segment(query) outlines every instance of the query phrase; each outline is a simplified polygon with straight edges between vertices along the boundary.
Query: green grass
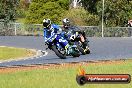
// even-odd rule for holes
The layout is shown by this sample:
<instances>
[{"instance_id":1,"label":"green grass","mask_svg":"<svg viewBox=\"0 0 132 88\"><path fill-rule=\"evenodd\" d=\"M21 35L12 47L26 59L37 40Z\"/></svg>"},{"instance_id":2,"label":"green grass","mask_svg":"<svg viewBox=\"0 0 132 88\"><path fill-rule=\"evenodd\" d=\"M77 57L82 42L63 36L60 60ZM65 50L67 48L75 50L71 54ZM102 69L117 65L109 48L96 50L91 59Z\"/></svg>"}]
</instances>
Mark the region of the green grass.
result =
<instances>
[{"instance_id":1,"label":"green grass","mask_svg":"<svg viewBox=\"0 0 132 88\"><path fill-rule=\"evenodd\" d=\"M20 48L4 47L0 47L0 60L14 59L18 58L27 57L34 54L36 53L29 50Z\"/></svg>"},{"instance_id":2,"label":"green grass","mask_svg":"<svg viewBox=\"0 0 132 88\"><path fill-rule=\"evenodd\" d=\"M87 84L83 86L79 86L76 82L76 75L78 72L77 68L78 70L79 64L78 66L70 67L50 68L52 69L41 69L26 71L19 71L8 73L0 74L0 88L130 88L132 87L132 83L126 84ZM132 75L132 61L128 61L130 60L119 63L105 64L97 64L91 63L93 64L88 64L88 66L83 66L84 70L85 68L86 73L91 74L128 74Z\"/></svg>"}]
</instances>

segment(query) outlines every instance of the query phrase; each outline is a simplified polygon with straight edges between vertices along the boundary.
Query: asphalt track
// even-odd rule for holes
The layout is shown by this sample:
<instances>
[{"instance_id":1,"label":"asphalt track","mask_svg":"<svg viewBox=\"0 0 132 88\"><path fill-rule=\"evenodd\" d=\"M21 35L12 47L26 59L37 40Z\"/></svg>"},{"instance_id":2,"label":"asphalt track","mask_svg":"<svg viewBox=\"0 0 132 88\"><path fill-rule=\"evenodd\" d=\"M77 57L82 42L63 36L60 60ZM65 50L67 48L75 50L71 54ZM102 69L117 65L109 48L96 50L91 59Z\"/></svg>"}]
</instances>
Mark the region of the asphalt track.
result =
<instances>
[{"instance_id":1,"label":"asphalt track","mask_svg":"<svg viewBox=\"0 0 132 88\"><path fill-rule=\"evenodd\" d=\"M89 41L90 46L91 54L86 55L82 55L79 57L75 58L71 57L67 57L67 59L60 59L50 50L46 51L49 53L45 56L43 56L31 58L27 59L19 60L8 61L2 62L1 61L0 66L19 66L24 65L41 64L49 64L62 63L73 62L90 61L106 60L121 59L131 59L132 57L132 38L130 37L109 37L103 38L91 37L89 38L88 38L90 42ZM44 44L43 37L27 36L29 37L23 36L0 36L0 46L6 46L17 47L33 49L41 50L45 50L46 46Z\"/></svg>"}]
</instances>

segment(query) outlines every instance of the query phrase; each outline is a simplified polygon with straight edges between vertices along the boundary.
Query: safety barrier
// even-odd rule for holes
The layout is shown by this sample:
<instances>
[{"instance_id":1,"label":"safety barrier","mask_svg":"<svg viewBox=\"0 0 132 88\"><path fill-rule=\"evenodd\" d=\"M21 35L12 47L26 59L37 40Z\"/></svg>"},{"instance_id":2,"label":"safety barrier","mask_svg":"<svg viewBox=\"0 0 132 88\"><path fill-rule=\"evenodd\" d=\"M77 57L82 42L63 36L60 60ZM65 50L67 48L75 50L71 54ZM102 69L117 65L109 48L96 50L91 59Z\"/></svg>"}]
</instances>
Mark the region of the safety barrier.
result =
<instances>
[{"instance_id":1,"label":"safety barrier","mask_svg":"<svg viewBox=\"0 0 132 88\"><path fill-rule=\"evenodd\" d=\"M29 24L15 23L11 23L7 25L7 27L4 26L4 23L0 22L0 36L15 35L19 36L19 35L23 36L21 35L30 36L39 36L43 35L43 28L42 24ZM103 33L104 37L128 37L132 36L132 27L105 27ZM86 32L86 36L89 37L101 37L102 35L102 30L100 26L82 26L78 27L82 30L83 30Z\"/></svg>"}]
</instances>

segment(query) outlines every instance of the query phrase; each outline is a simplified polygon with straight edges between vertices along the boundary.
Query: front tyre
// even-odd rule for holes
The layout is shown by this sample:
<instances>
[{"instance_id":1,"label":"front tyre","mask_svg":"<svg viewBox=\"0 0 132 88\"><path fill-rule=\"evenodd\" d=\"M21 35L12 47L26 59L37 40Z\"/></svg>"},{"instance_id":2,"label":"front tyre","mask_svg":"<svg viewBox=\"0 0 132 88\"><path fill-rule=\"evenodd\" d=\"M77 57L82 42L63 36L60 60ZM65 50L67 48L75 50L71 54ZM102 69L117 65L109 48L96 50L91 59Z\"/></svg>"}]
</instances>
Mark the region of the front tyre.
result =
<instances>
[{"instance_id":1,"label":"front tyre","mask_svg":"<svg viewBox=\"0 0 132 88\"><path fill-rule=\"evenodd\" d=\"M51 48L59 58L64 59L66 59L66 54L63 54L57 49L55 45L54 44Z\"/></svg>"}]
</instances>

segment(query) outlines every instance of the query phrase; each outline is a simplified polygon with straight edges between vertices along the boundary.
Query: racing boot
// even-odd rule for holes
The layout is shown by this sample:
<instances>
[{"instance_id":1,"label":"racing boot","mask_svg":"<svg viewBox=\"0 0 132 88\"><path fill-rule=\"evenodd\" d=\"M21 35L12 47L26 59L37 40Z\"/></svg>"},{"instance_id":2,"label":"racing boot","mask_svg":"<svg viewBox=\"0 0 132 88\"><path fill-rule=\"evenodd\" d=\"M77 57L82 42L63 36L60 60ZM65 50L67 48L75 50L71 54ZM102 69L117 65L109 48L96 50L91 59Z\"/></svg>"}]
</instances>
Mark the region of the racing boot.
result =
<instances>
[{"instance_id":1,"label":"racing boot","mask_svg":"<svg viewBox=\"0 0 132 88\"><path fill-rule=\"evenodd\" d=\"M84 49L88 47L89 47L88 41L89 43L88 39L85 39L84 43L83 41L82 44Z\"/></svg>"},{"instance_id":2,"label":"racing boot","mask_svg":"<svg viewBox=\"0 0 132 88\"><path fill-rule=\"evenodd\" d=\"M69 55L71 54L73 50L72 49L72 48L69 44L65 46L66 54Z\"/></svg>"},{"instance_id":3,"label":"racing boot","mask_svg":"<svg viewBox=\"0 0 132 88\"><path fill-rule=\"evenodd\" d=\"M88 42L90 41L85 41L83 44L84 52L86 52L86 54L89 54L90 52L89 46Z\"/></svg>"},{"instance_id":4,"label":"racing boot","mask_svg":"<svg viewBox=\"0 0 132 88\"><path fill-rule=\"evenodd\" d=\"M84 53L85 51L88 55L90 53L89 46L88 42L89 42L87 39L83 42L82 43L83 46L82 46L84 50Z\"/></svg>"}]
</instances>

